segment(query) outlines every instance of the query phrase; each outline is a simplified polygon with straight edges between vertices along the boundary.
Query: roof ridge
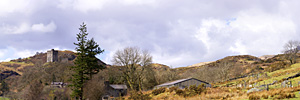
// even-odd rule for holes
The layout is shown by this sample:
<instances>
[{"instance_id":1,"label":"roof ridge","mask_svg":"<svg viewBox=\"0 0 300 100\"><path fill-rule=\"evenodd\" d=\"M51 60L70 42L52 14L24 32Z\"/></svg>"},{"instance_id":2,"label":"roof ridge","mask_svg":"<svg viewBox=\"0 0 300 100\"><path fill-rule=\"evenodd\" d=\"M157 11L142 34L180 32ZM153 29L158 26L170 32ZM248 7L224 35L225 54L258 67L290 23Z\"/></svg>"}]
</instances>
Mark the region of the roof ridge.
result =
<instances>
[{"instance_id":1,"label":"roof ridge","mask_svg":"<svg viewBox=\"0 0 300 100\"><path fill-rule=\"evenodd\" d=\"M202 82L206 84L210 84L209 83L198 79L193 77L187 77L189 78L180 79L168 82L158 85L156 86L162 86L169 85L181 82L191 79L194 79Z\"/></svg>"}]
</instances>

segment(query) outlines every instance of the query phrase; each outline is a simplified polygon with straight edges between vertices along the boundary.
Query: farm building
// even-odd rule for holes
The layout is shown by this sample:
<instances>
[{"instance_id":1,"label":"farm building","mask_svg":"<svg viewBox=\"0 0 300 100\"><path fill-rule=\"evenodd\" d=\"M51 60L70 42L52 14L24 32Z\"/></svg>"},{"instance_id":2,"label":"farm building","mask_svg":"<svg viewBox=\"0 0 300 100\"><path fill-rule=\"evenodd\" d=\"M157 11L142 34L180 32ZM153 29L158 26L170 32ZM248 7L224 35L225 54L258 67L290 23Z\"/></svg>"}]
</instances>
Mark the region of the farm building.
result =
<instances>
[{"instance_id":1,"label":"farm building","mask_svg":"<svg viewBox=\"0 0 300 100\"><path fill-rule=\"evenodd\" d=\"M55 87L62 88L66 86L67 86L67 84L63 82L51 82L50 88L51 87Z\"/></svg>"},{"instance_id":2,"label":"farm building","mask_svg":"<svg viewBox=\"0 0 300 100\"><path fill-rule=\"evenodd\" d=\"M167 87L167 88L175 86L181 89L183 89L192 85L196 85L197 86L203 84L207 87L211 87L211 84L208 83L197 79L195 78L185 78L187 79L174 80L176 81L169 82L155 86L155 89L163 87Z\"/></svg>"},{"instance_id":3,"label":"farm building","mask_svg":"<svg viewBox=\"0 0 300 100\"><path fill-rule=\"evenodd\" d=\"M122 84L121 85L117 84L109 84L109 83L107 80L105 83L105 88L106 92L105 95L110 97L114 97L125 96L127 93L127 86Z\"/></svg>"}]
</instances>

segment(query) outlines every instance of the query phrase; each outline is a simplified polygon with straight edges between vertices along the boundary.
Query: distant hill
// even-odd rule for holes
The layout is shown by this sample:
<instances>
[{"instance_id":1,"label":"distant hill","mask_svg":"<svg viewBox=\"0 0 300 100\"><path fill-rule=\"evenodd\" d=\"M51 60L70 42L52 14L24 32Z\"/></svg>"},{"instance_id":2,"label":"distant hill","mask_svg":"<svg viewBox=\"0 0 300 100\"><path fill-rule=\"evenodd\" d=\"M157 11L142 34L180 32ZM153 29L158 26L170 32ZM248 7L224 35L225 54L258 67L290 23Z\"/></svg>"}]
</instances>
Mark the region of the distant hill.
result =
<instances>
[{"instance_id":1,"label":"distant hill","mask_svg":"<svg viewBox=\"0 0 300 100\"><path fill-rule=\"evenodd\" d=\"M169 69L170 67L169 66L157 63L153 63L152 66L153 68L157 70L164 69Z\"/></svg>"},{"instance_id":2,"label":"distant hill","mask_svg":"<svg viewBox=\"0 0 300 100\"><path fill-rule=\"evenodd\" d=\"M287 60L285 59L283 54L273 55L268 55L260 57L255 57L250 55L246 55L230 56L223 58L214 62L206 63L201 63L192 67L191 66L185 67L176 68L177 75L183 77L181 78L192 77L208 82L212 84L214 88L209 88L206 93L200 95L189 97L180 96L176 95L175 96L176 92L167 92L151 97L154 99L192 99L231 99L235 100L246 99L250 99L254 97L252 96L257 96L262 99L286 99L291 98L295 100L299 100L300 84L299 86L300 74L300 53L297 54L296 64L292 64ZM226 67L221 63L226 63L224 62L234 64L228 70L229 77L225 81L221 80L223 75L226 74L221 74L223 67ZM295 95L297 96L287 97L281 96L287 94L291 95ZM155 91L151 91L149 93L153 92ZM215 94L222 94L218 95Z\"/></svg>"},{"instance_id":3,"label":"distant hill","mask_svg":"<svg viewBox=\"0 0 300 100\"><path fill-rule=\"evenodd\" d=\"M35 64L40 63L44 64L45 63L47 62L47 53L36 53L36 54L30 57L21 59L16 59L9 61L12 62L16 62L31 63ZM58 62L72 62L76 57L75 53L71 51L67 50L63 50L65 51L58 51Z\"/></svg>"},{"instance_id":4,"label":"distant hill","mask_svg":"<svg viewBox=\"0 0 300 100\"><path fill-rule=\"evenodd\" d=\"M206 65L206 64L213 63L213 61L209 62L203 62L195 64L194 64L186 67L196 67Z\"/></svg>"},{"instance_id":5,"label":"distant hill","mask_svg":"<svg viewBox=\"0 0 300 100\"><path fill-rule=\"evenodd\" d=\"M5 72L9 71L13 73L17 73L17 75L22 75L25 70L25 69L29 69L35 67L43 66L43 65L47 64L47 53L36 53L36 54L27 58L20 59L22 58L12 60L8 62L1 62L0 65L0 75L3 75L4 75ZM58 63L73 63L76 57L77 57L75 53L73 51L65 50L63 51L58 51ZM106 63L102 62L103 61L99 60L99 63L106 65ZM9 77L9 75L5 74L6 75L5 77L3 76L2 79Z\"/></svg>"},{"instance_id":6,"label":"distant hill","mask_svg":"<svg viewBox=\"0 0 300 100\"><path fill-rule=\"evenodd\" d=\"M276 55L265 55L258 57L263 60L266 60L274 57Z\"/></svg>"},{"instance_id":7,"label":"distant hill","mask_svg":"<svg viewBox=\"0 0 300 100\"><path fill-rule=\"evenodd\" d=\"M228 56L224 58L220 59L216 61L206 62L199 63L191 65L191 66L177 68L180 69L190 69L202 67L206 66L207 67L211 67L215 66L220 63L225 62L233 63L234 65L242 67L242 66L246 66L253 63L257 62L261 62L262 60L259 58L254 56L248 55L239 55L235 56Z\"/></svg>"}]
</instances>

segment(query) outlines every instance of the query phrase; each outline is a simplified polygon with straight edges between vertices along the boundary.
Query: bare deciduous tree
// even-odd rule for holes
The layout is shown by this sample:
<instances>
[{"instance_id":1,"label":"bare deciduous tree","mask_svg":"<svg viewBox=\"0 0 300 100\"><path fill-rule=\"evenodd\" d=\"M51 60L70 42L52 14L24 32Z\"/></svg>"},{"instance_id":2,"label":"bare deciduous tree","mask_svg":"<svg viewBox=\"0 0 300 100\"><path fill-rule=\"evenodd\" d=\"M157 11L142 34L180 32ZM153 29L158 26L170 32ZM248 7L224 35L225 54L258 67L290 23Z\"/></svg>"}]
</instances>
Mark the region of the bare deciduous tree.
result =
<instances>
[{"instance_id":1,"label":"bare deciduous tree","mask_svg":"<svg viewBox=\"0 0 300 100\"><path fill-rule=\"evenodd\" d=\"M42 91L44 87L42 83L37 81L33 81L30 85L27 92L26 92L24 96L25 98L23 99L28 100L37 100L41 99L42 93Z\"/></svg>"},{"instance_id":2,"label":"bare deciduous tree","mask_svg":"<svg viewBox=\"0 0 300 100\"><path fill-rule=\"evenodd\" d=\"M128 47L123 50L118 50L115 54L113 58L114 65L115 64L119 66L124 66L125 68L123 71L124 78L129 86L131 90L141 90L144 77L143 73L146 66L151 66L152 60L152 56L146 51L140 51L140 49L136 47Z\"/></svg>"},{"instance_id":3,"label":"bare deciduous tree","mask_svg":"<svg viewBox=\"0 0 300 100\"><path fill-rule=\"evenodd\" d=\"M284 55L285 59L289 60L291 64L297 63L296 62L297 54L299 50L298 49L299 45L300 47L300 42L299 41L295 41L291 40L289 42L284 45L284 51L283 52L285 56Z\"/></svg>"},{"instance_id":4,"label":"bare deciduous tree","mask_svg":"<svg viewBox=\"0 0 300 100\"><path fill-rule=\"evenodd\" d=\"M144 73L145 77L143 81L143 88L144 90L148 90L153 89L154 86L158 85L157 80L155 76L155 70L154 72L153 67L149 66L147 66L147 68L146 66L144 70L146 71Z\"/></svg>"},{"instance_id":5,"label":"bare deciduous tree","mask_svg":"<svg viewBox=\"0 0 300 100\"><path fill-rule=\"evenodd\" d=\"M98 78L96 79L95 79L87 81L86 85L85 83L84 94L83 92L84 97L88 99L89 100L100 100L105 93L105 88L104 81Z\"/></svg>"},{"instance_id":6,"label":"bare deciduous tree","mask_svg":"<svg viewBox=\"0 0 300 100\"><path fill-rule=\"evenodd\" d=\"M157 71L155 75L157 83L160 84L171 81L173 81L181 78L179 76L178 73L173 69L169 69L168 67L168 69Z\"/></svg>"},{"instance_id":7,"label":"bare deciduous tree","mask_svg":"<svg viewBox=\"0 0 300 100\"><path fill-rule=\"evenodd\" d=\"M222 62L218 64L218 70L219 68L218 72L219 76L222 80L222 81L226 81L228 78L230 72L230 68L232 68L232 64L228 62Z\"/></svg>"}]
</instances>

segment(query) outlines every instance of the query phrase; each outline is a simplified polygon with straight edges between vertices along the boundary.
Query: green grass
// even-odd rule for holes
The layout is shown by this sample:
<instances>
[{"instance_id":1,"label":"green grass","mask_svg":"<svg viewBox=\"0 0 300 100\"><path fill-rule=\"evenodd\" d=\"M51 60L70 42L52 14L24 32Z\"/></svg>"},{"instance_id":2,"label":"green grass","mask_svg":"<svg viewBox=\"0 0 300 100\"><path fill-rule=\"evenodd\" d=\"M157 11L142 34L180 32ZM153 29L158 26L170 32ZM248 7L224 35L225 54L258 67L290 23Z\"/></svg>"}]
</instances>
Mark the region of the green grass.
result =
<instances>
[{"instance_id":1,"label":"green grass","mask_svg":"<svg viewBox=\"0 0 300 100\"><path fill-rule=\"evenodd\" d=\"M19 64L24 64L26 62L18 62L10 61L8 62L4 62L6 63Z\"/></svg>"},{"instance_id":2,"label":"green grass","mask_svg":"<svg viewBox=\"0 0 300 100\"><path fill-rule=\"evenodd\" d=\"M271 78L263 78L263 80L255 83L257 83L256 87L260 85L273 83L275 81L279 81L283 79L284 78L286 78L294 75L298 73L300 70L296 70L296 69L300 69L300 63L296 63L289 67L279 70L274 71L269 73L270 72L264 72ZM242 79L234 80L226 83L216 84L218 86L226 86L226 84L230 84L234 85L238 83L240 82L238 81L250 79L248 78L244 78ZM298 86L298 81L300 81L300 77L297 77L289 80L292 81L293 86ZM281 87L281 83L278 83L274 85L270 85L269 88L270 89L282 88ZM275 75L273 74L278 74L278 76L272 77L272 75ZM261 74L264 75L264 74L265 73ZM249 78L252 79L254 78Z\"/></svg>"},{"instance_id":3,"label":"green grass","mask_svg":"<svg viewBox=\"0 0 300 100\"><path fill-rule=\"evenodd\" d=\"M299 100L300 96L300 95L299 91L295 91L297 92L294 92L296 97L296 99L294 98L289 100Z\"/></svg>"},{"instance_id":4,"label":"green grass","mask_svg":"<svg viewBox=\"0 0 300 100\"><path fill-rule=\"evenodd\" d=\"M0 100L9 100L9 98L0 97Z\"/></svg>"},{"instance_id":5,"label":"green grass","mask_svg":"<svg viewBox=\"0 0 300 100\"><path fill-rule=\"evenodd\" d=\"M286 71L295 71L295 69L300 68L300 63L298 63L291 65L291 66L284 69L274 71L270 73L267 74L270 76L274 74Z\"/></svg>"},{"instance_id":6,"label":"green grass","mask_svg":"<svg viewBox=\"0 0 300 100\"><path fill-rule=\"evenodd\" d=\"M298 73L300 71L294 69L300 68L300 63L296 63L298 64L295 64L290 67L283 69L279 70L269 73L267 71L268 76L270 76L271 78L263 80L257 83L261 85L264 84L269 84L275 81L279 81L283 79L284 78L286 78L294 75ZM292 82L293 86L298 86L298 81L300 81L300 77L297 77L289 80L293 81ZM270 89L279 88L281 88L280 84L282 84L280 83L278 84L277 84L270 86ZM272 77L273 73L274 74L278 74L278 73L282 73L280 76ZM281 72L286 72L288 73L284 73ZM274 86L276 85L277 87Z\"/></svg>"}]
</instances>

